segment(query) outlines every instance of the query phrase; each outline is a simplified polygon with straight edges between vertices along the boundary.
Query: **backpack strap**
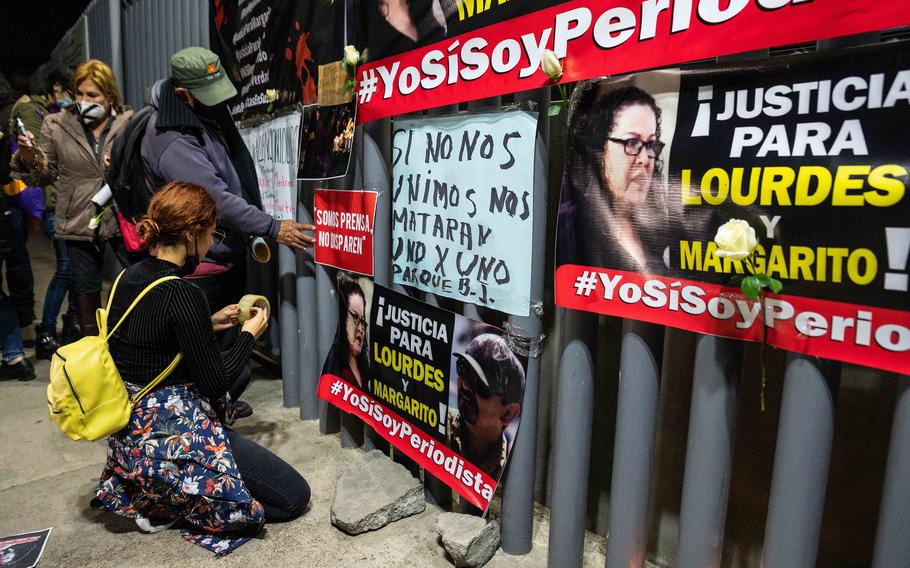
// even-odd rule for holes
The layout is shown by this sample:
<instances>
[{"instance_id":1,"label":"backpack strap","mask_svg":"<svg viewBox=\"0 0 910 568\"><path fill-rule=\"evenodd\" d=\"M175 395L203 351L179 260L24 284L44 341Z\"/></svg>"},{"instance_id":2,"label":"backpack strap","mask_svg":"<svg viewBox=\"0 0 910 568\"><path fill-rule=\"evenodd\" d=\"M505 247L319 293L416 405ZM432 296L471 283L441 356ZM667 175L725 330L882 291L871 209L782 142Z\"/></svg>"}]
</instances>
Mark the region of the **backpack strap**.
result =
<instances>
[{"instance_id":1,"label":"backpack strap","mask_svg":"<svg viewBox=\"0 0 910 568\"><path fill-rule=\"evenodd\" d=\"M152 381L148 385L135 395L131 399L134 405L140 400L152 391L174 371L182 359L182 353L178 353L170 364Z\"/></svg>"},{"instance_id":2,"label":"backpack strap","mask_svg":"<svg viewBox=\"0 0 910 568\"><path fill-rule=\"evenodd\" d=\"M167 281L179 279L179 277L171 275L157 279L146 287L133 301L121 317L114 328L105 336L108 337L112 336L117 330L126 318L143 297L155 287ZM120 279L123 273L120 274L112 289L108 304L107 311L109 313L117 283ZM107 313L104 318L107 319Z\"/></svg>"}]
</instances>

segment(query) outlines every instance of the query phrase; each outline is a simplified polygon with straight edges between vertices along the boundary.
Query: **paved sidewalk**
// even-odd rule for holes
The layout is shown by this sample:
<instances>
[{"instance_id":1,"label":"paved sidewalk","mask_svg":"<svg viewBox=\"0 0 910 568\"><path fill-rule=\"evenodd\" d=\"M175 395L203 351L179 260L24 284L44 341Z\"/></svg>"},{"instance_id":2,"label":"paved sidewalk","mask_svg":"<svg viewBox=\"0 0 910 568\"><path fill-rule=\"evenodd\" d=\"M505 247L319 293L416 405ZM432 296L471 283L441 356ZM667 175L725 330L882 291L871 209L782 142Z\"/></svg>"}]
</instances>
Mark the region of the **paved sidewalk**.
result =
<instances>
[{"instance_id":1,"label":"paved sidewalk","mask_svg":"<svg viewBox=\"0 0 910 568\"><path fill-rule=\"evenodd\" d=\"M90 510L89 503L104 462L107 442L71 442L46 417L46 392L49 363L42 361L37 364L38 379L28 383L0 381L0 536L54 527L40 566L104 567L113 566L161 567L195 566L284 568L291 566L314 567L452 567L437 539L434 525L441 510L429 505L424 513L392 524L380 530L351 538L330 525L330 511L336 479L360 450L341 449L338 436L320 436L317 422L299 420L298 409L282 408L281 382L257 375L244 397L256 410L253 416L238 422L238 430L268 448L299 469L311 485L313 496L310 508L303 517L290 523L268 525L264 534L225 558L216 558L203 549L183 540L175 529L152 535L141 532L132 520ZM535 531L535 548L528 556L514 557L499 552L487 566L497 568L546 566L547 519L541 511ZM38 314L52 266L48 240L33 233L29 242L35 274ZM588 538L586 566L603 567L602 540Z\"/></svg>"}]
</instances>

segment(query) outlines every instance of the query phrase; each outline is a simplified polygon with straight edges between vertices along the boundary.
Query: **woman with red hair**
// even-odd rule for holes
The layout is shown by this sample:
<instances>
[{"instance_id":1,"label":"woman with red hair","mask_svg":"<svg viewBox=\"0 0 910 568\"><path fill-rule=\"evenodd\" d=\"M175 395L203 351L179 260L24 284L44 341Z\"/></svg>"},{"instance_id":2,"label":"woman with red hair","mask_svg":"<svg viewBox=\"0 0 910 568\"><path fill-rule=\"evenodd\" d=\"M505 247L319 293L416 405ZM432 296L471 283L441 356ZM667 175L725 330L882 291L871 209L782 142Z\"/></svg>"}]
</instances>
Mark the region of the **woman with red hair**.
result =
<instances>
[{"instance_id":1,"label":"woman with red hair","mask_svg":"<svg viewBox=\"0 0 910 568\"><path fill-rule=\"evenodd\" d=\"M214 333L238 324L239 306L231 305L210 316L204 291L180 277L157 285L140 301L109 341L111 354L131 396L141 391L182 352L183 358L172 373L150 393L136 403L128 426L109 438L109 453L93 506L134 518L140 527L153 533L182 520L184 537L218 554L226 554L256 534L265 522L289 521L303 514L311 491L301 474L273 453L222 425L209 403L223 397L251 354L254 342L267 328L268 316L263 309L251 308L252 317L243 324L236 342L223 353ZM179 273L189 259L202 257L221 236L215 231L216 203L204 188L187 182L171 182L154 195L137 229L148 245L150 257L128 268L117 282L107 323L113 328L136 297L153 281Z\"/></svg>"}]
</instances>

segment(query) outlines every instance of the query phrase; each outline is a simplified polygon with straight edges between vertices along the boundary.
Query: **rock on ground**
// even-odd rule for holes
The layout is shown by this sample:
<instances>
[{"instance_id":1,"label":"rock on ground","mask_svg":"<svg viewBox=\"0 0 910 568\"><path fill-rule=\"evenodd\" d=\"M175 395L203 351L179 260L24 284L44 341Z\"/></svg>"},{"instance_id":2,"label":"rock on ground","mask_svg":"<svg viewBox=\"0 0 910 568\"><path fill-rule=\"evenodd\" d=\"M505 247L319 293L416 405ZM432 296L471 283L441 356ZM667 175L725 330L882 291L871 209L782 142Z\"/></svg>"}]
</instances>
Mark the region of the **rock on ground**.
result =
<instances>
[{"instance_id":1,"label":"rock on ground","mask_svg":"<svg viewBox=\"0 0 910 568\"><path fill-rule=\"evenodd\" d=\"M331 523L348 534L354 535L381 528L392 522L425 511L426 505L422 484L401 465L394 462L379 450L373 450L363 454L353 461L337 480L335 497L331 510Z\"/></svg>"},{"instance_id":2,"label":"rock on ground","mask_svg":"<svg viewBox=\"0 0 910 568\"><path fill-rule=\"evenodd\" d=\"M456 567L464 567L477 568L487 563L499 547L500 541L500 531L496 521L487 522L485 519L471 515L455 513L444 513L438 518L436 530L441 539L443 546L454 562Z\"/></svg>"}]
</instances>

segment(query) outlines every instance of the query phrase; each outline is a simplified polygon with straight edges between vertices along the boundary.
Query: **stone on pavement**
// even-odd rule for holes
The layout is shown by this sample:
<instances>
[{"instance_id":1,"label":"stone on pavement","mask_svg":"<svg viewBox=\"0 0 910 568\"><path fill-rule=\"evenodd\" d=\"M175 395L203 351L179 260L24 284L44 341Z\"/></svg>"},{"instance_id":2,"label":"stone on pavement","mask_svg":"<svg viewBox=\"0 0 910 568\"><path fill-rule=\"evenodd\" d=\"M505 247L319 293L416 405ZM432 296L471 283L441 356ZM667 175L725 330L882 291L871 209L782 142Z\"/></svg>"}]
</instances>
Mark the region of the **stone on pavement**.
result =
<instances>
[{"instance_id":1,"label":"stone on pavement","mask_svg":"<svg viewBox=\"0 0 910 568\"><path fill-rule=\"evenodd\" d=\"M331 523L348 534L354 535L378 529L392 522L425 511L426 505L422 484L406 468L390 459L378 449L361 455L352 462L337 481L335 497L331 510Z\"/></svg>"},{"instance_id":2,"label":"stone on pavement","mask_svg":"<svg viewBox=\"0 0 910 568\"><path fill-rule=\"evenodd\" d=\"M440 537L444 548L452 559L456 567L478 568L488 562L499 547L500 541L500 531L496 521L488 522L484 519L473 515L454 513L443 513L437 520L436 530Z\"/></svg>"}]
</instances>

